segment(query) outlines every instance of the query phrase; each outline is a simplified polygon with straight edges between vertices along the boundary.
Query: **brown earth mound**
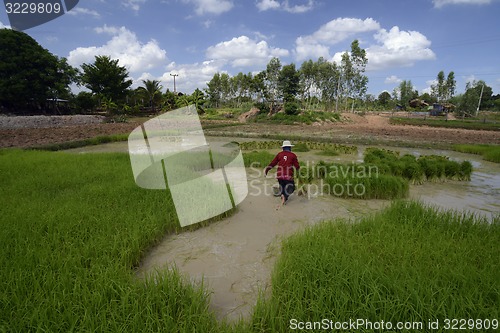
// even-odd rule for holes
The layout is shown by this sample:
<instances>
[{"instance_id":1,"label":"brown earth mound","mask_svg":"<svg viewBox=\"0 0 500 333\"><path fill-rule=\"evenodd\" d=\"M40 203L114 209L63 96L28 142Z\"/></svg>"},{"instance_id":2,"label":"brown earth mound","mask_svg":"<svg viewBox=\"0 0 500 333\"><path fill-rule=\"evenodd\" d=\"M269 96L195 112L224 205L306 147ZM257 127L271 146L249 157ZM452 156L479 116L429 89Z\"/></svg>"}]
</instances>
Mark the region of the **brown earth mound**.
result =
<instances>
[{"instance_id":1,"label":"brown earth mound","mask_svg":"<svg viewBox=\"0 0 500 333\"><path fill-rule=\"evenodd\" d=\"M436 144L467 143L500 144L500 132L457 129L436 128L420 126L389 125L389 114L359 116L361 115L347 113L342 115L342 122L335 123L327 122L322 123L318 126L306 125L282 125L254 123L214 128L214 123L210 123L210 129L205 132L210 135L242 136L247 135L255 136L268 135L287 135L322 138L331 138L336 141L345 142L367 142L381 140L385 142L422 143L432 145ZM88 118L86 122L79 118L77 123L66 120L57 122L52 119L48 120L52 127L40 126L33 129L33 120L26 121L24 125L22 119L13 119L9 117L0 117L0 136L0 147L31 147L43 145L88 139L93 137L117 134L127 134L140 125L141 120L132 120L127 123L104 123L94 118ZM5 125L8 121L11 125L10 127ZM227 120L220 123L227 124Z\"/></svg>"}]
</instances>

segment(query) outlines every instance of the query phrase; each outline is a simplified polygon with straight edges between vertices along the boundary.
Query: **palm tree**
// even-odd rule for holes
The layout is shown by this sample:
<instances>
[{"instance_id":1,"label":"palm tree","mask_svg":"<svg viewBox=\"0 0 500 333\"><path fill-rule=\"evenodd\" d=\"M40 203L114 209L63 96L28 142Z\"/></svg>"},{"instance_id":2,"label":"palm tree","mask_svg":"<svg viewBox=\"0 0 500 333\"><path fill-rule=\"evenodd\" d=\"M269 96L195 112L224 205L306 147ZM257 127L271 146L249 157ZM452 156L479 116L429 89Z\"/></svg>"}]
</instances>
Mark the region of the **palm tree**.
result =
<instances>
[{"instance_id":1,"label":"palm tree","mask_svg":"<svg viewBox=\"0 0 500 333\"><path fill-rule=\"evenodd\" d=\"M160 84L160 82L156 80L142 80L142 81L144 85L143 87L139 87L140 90L145 96L149 101L149 104L152 108L153 114L155 111L155 103L158 98L162 94L161 91L163 88Z\"/></svg>"}]
</instances>

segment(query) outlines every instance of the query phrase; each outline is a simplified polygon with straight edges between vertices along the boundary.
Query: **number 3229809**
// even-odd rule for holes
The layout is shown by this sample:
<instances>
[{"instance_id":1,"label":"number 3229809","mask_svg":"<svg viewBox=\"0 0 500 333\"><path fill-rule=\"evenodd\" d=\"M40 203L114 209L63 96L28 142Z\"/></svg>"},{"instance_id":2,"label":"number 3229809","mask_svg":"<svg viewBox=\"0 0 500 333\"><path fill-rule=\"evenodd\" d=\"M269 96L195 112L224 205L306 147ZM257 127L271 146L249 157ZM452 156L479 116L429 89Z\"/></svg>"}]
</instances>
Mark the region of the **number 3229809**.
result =
<instances>
[{"instance_id":1,"label":"number 3229809","mask_svg":"<svg viewBox=\"0 0 500 333\"><path fill-rule=\"evenodd\" d=\"M58 14L62 12L61 4L57 2L53 3L19 3L15 2L15 3L6 2L5 5L7 14Z\"/></svg>"}]
</instances>

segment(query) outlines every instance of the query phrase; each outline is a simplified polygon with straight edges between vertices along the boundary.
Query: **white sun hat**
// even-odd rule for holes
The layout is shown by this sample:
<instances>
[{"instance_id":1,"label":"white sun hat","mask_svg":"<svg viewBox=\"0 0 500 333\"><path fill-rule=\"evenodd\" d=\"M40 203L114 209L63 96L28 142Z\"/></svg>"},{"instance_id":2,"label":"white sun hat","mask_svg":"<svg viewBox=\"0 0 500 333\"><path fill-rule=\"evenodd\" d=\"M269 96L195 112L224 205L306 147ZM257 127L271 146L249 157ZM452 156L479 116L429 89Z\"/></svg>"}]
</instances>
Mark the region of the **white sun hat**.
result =
<instances>
[{"instance_id":1,"label":"white sun hat","mask_svg":"<svg viewBox=\"0 0 500 333\"><path fill-rule=\"evenodd\" d=\"M289 140L285 140L284 142L283 140L283 143L281 147L283 148L284 147L293 147L294 145L293 146Z\"/></svg>"}]
</instances>

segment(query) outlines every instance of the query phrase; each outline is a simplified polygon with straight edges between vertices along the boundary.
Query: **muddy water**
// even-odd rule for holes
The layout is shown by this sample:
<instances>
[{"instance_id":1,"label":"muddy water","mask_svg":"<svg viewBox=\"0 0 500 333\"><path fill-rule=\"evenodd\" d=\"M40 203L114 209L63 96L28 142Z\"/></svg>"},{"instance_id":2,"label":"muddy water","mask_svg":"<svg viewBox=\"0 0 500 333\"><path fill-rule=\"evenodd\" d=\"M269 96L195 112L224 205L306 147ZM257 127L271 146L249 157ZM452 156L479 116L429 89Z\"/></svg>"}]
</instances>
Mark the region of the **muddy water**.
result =
<instances>
[{"instance_id":1,"label":"muddy water","mask_svg":"<svg viewBox=\"0 0 500 333\"><path fill-rule=\"evenodd\" d=\"M271 270L278 254L281 240L291 234L307 226L325 219L343 218L356 219L379 210L388 205L389 201L375 200L349 200L323 196L310 197L293 195L286 207L276 210L279 199L272 196L272 186L276 181L271 178L264 178L259 170L248 169L249 195L238 207L238 211L231 217L199 230L169 236L145 258L136 275L140 277L174 266L188 278L197 283L203 279L204 284L211 293L211 307L219 318L231 321L241 318L248 318L260 292L268 293L270 289ZM470 182L459 182L427 183L410 187L410 197L446 209L466 210L490 218L500 213L500 165L485 161L478 156L447 151L385 147L393 150L416 155L445 155L457 161L468 160L472 162L474 171ZM361 162L366 147L359 147L358 154L333 157L318 156L315 152L297 153L300 160L314 162L321 160L343 162ZM114 143L110 144L73 150L78 153L93 151L101 152L110 151L126 151L126 143ZM233 141L242 141L239 137Z\"/></svg>"},{"instance_id":2,"label":"muddy water","mask_svg":"<svg viewBox=\"0 0 500 333\"><path fill-rule=\"evenodd\" d=\"M388 205L387 201L375 201L347 200L324 196L309 199L305 196L292 196L286 206L276 210L279 199L272 196L272 186L276 181L271 178L258 177L249 170L250 194L239 206L236 214L225 220L195 231L169 236L145 258L138 272L139 277L159 269L174 265L193 280L199 282L203 279L205 284L212 293L211 298L212 308L220 319L234 320L240 318L248 318L260 292L269 292L271 271L279 250L280 241L285 237L300 229L325 219L340 217L350 219L359 217Z\"/></svg>"}]
</instances>

